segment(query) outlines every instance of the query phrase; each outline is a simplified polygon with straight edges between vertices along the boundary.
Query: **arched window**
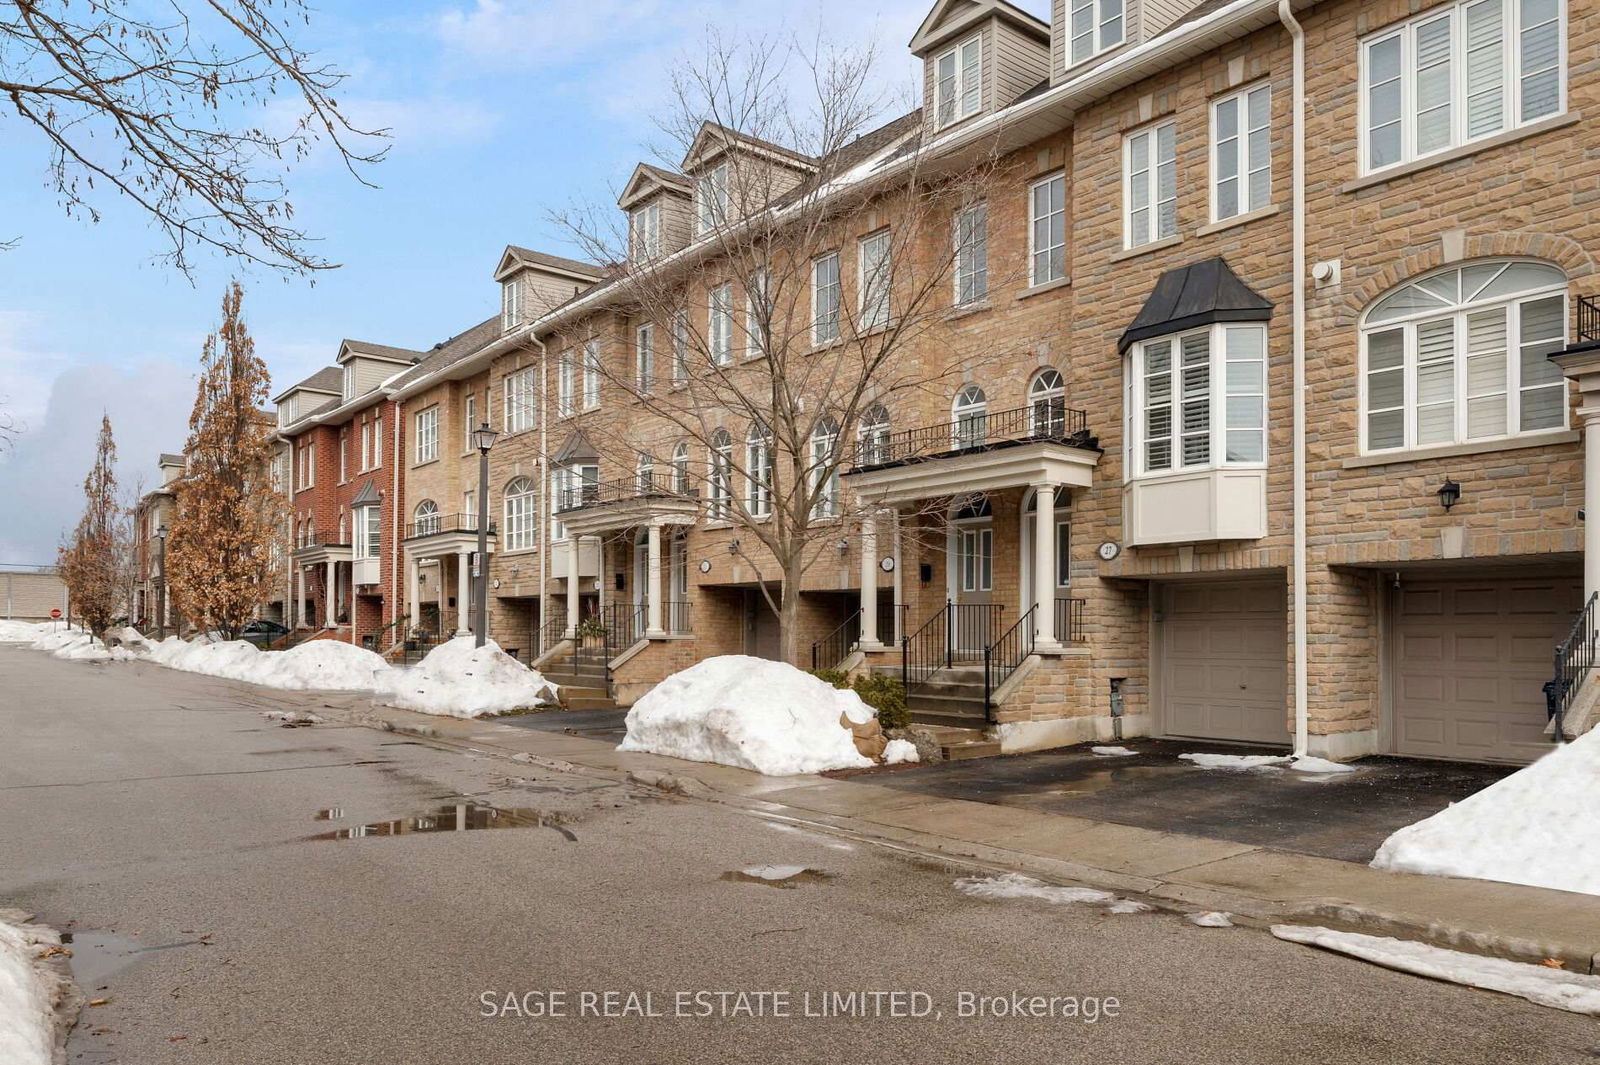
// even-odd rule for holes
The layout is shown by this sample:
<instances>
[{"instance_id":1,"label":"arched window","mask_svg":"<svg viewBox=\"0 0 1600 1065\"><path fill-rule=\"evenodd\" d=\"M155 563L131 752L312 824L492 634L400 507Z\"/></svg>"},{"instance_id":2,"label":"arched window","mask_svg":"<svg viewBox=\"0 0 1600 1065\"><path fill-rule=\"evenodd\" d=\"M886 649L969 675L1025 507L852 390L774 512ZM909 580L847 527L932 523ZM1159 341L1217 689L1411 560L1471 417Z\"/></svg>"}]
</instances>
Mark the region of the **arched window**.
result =
<instances>
[{"instance_id":1,"label":"arched window","mask_svg":"<svg viewBox=\"0 0 1600 1065\"><path fill-rule=\"evenodd\" d=\"M984 445L987 438L986 424L987 404L986 394L982 388L974 384L963 387L955 396L952 406L953 446L956 450Z\"/></svg>"},{"instance_id":2,"label":"arched window","mask_svg":"<svg viewBox=\"0 0 1600 1065\"><path fill-rule=\"evenodd\" d=\"M816 424L811 437L810 465L815 495L812 513L817 518L835 517L840 513L841 499L838 454L839 424L833 417L825 416Z\"/></svg>"},{"instance_id":3,"label":"arched window","mask_svg":"<svg viewBox=\"0 0 1600 1065\"><path fill-rule=\"evenodd\" d=\"M412 535L417 537L433 535L441 531L441 521L437 504L431 500L424 500L417 505L414 512L414 523Z\"/></svg>"},{"instance_id":4,"label":"arched window","mask_svg":"<svg viewBox=\"0 0 1600 1065\"><path fill-rule=\"evenodd\" d=\"M509 482L504 489L504 550L520 550L535 547L537 540L537 486L533 478L518 476Z\"/></svg>"},{"instance_id":5,"label":"arched window","mask_svg":"<svg viewBox=\"0 0 1600 1065\"><path fill-rule=\"evenodd\" d=\"M712 434L709 458L709 517L715 520L727 519L731 492L732 460L732 437L725 429L719 428Z\"/></svg>"},{"instance_id":6,"label":"arched window","mask_svg":"<svg viewBox=\"0 0 1600 1065\"><path fill-rule=\"evenodd\" d=\"M1452 444L1564 428L1567 422L1567 387L1560 369L1547 358L1565 345L1566 276L1548 264L1519 261L1489 261L1437 271L1407 283L1376 301L1364 314L1362 332L1362 449L1369 452Z\"/></svg>"},{"instance_id":7,"label":"arched window","mask_svg":"<svg viewBox=\"0 0 1600 1065\"><path fill-rule=\"evenodd\" d=\"M1065 436L1065 390L1063 377L1056 369L1046 367L1035 374L1029 385L1028 393L1030 412L1030 434L1037 438L1060 439Z\"/></svg>"},{"instance_id":8,"label":"arched window","mask_svg":"<svg viewBox=\"0 0 1600 1065\"><path fill-rule=\"evenodd\" d=\"M673 470L673 481L672 490L679 495L689 495L691 490L689 446L686 442L681 442L675 447L672 460Z\"/></svg>"},{"instance_id":9,"label":"arched window","mask_svg":"<svg viewBox=\"0 0 1600 1065\"><path fill-rule=\"evenodd\" d=\"M769 430L759 422L752 425L747 435L746 448L747 491L746 496L747 509L752 517L760 518L770 515L772 508L772 482L773 474L772 451L772 438Z\"/></svg>"},{"instance_id":10,"label":"arched window","mask_svg":"<svg viewBox=\"0 0 1600 1065\"><path fill-rule=\"evenodd\" d=\"M859 421L857 465L868 466L893 461L890 444L890 422L889 413L883 404L873 404L864 411Z\"/></svg>"},{"instance_id":11,"label":"arched window","mask_svg":"<svg viewBox=\"0 0 1600 1065\"><path fill-rule=\"evenodd\" d=\"M642 495L654 494L657 489L654 467L655 463L651 453L641 452L638 456L636 464L636 479L637 491Z\"/></svg>"}]
</instances>

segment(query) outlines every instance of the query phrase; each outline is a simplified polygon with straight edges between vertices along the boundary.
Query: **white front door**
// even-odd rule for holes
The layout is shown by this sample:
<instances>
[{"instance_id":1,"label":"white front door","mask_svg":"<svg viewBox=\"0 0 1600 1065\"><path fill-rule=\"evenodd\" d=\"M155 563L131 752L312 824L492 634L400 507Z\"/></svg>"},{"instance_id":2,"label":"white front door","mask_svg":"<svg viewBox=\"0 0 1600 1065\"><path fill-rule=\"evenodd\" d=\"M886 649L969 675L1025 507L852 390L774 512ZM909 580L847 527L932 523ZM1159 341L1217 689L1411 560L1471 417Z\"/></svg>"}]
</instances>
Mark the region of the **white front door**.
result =
<instances>
[{"instance_id":1,"label":"white front door","mask_svg":"<svg viewBox=\"0 0 1600 1065\"><path fill-rule=\"evenodd\" d=\"M954 619L953 645L956 650L982 652L994 638L989 621L993 599L993 535L992 520L985 518L960 522L955 528L954 579Z\"/></svg>"}]
</instances>

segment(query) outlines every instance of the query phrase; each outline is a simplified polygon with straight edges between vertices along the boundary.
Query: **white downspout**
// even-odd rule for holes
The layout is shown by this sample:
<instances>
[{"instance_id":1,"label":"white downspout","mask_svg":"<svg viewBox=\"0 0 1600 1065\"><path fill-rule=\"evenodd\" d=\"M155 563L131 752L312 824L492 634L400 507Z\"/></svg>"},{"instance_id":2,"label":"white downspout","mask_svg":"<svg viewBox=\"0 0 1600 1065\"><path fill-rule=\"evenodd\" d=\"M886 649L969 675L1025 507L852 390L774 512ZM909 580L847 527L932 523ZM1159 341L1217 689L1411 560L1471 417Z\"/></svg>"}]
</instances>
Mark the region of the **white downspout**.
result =
<instances>
[{"instance_id":1,"label":"white downspout","mask_svg":"<svg viewBox=\"0 0 1600 1065\"><path fill-rule=\"evenodd\" d=\"M1308 755L1308 667L1306 487L1305 400L1305 281L1306 277L1305 158L1305 50L1303 29L1292 13L1290 0L1278 0L1279 18L1291 36L1293 53L1292 194L1293 253L1292 320L1293 400L1293 569L1294 755L1299 758Z\"/></svg>"},{"instance_id":2,"label":"white downspout","mask_svg":"<svg viewBox=\"0 0 1600 1065\"><path fill-rule=\"evenodd\" d=\"M394 531L390 547L392 560L391 577L394 588L394 599L398 604L391 620L398 622L403 608L408 618L415 607L410 601L402 598L402 587L409 596L410 585L405 579L406 569L403 536L405 528L404 501L401 497L401 470L404 459L402 447L403 400L396 398L393 402L393 427L391 511ZM404 640L413 626L410 622L397 628L399 638ZM378 654L384 653L384 648L374 647ZM381 450L381 441L377 444Z\"/></svg>"},{"instance_id":3,"label":"white downspout","mask_svg":"<svg viewBox=\"0 0 1600 1065\"><path fill-rule=\"evenodd\" d=\"M539 623L537 633L542 633L549 620L548 559L550 548L550 526L554 510L550 498L550 474L548 458L548 409L546 401L547 377L547 345L530 331L529 338L540 350L538 410L536 414L539 428L540 514L538 525L540 532L539 571ZM541 647L530 648L529 663L545 650ZM576 578L569 574L569 580Z\"/></svg>"}]
</instances>

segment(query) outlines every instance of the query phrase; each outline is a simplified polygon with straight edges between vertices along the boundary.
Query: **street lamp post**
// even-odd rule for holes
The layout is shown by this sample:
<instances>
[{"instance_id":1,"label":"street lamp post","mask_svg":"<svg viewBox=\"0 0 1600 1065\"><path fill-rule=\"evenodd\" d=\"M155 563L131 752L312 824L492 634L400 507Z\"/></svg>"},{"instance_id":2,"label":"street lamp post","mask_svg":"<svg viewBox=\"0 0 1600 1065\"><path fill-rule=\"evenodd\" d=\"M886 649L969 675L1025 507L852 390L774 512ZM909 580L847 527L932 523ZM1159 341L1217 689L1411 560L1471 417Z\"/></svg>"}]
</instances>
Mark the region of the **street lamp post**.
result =
<instances>
[{"instance_id":1,"label":"street lamp post","mask_svg":"<svg viewBox=\"0 0 1600 1065\"><path fill-rule=\"evenodd\" d=\"M473 628L476 647L482 648L486 641L488 598L488 585L487 542L489 523L488 455L499 435L485 421L472 434L473 445L480 451L477 528L478 534L475 597L476 620Z\"/></svg>"},{"instance_id":2,"label":"street lamp post","mask_svg":"<svg viewBox=\"0 0 1600 1065\"><path fill-rule=\"evenodd\" d=\"M157 597L157 640L165 639L166 611L165 544L168 533L168 527L164 524L159 525L156 534L158 541L158 557L157 568L158 574Z\"/></svg>"}]
</instances>

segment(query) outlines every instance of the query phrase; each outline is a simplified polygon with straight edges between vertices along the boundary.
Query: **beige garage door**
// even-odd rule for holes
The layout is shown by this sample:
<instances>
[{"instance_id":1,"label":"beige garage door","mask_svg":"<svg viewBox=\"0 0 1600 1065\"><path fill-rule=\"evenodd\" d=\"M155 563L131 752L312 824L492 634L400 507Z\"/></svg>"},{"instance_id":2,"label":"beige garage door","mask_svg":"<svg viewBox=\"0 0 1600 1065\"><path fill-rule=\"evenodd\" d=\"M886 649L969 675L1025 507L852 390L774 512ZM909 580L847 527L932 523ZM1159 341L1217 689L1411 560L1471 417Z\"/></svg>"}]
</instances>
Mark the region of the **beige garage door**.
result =
<instances>
[{"instance_id":1,"label":"beige garage door","mask_svg":"<svg viewBox=\"0 0 1600 1065\"><path fill-rule=\"evenodd\" d=\"M1536 577L1477 581L1403 581L1398 598L1395 635L1393 737L1395 751L1399 754L1464 760L1528 762L1551 749L1542 732L1547 720L1542 686L1552 675L1552 650L1568 631L1582 602L1581 577Z\"/></svg>"},{"instance_id":2,"label":"beige garage door","mask_svg":"<svg viewBox=\"0 0 1600 1065\"><path fill-rule=\"evenodd\" d=\"M1217 584L1201 583L1168 585L1161 593L1162 613L1158 670L1161 730L1169 736L1282 744L1289 741L1286 711L1286 593L1282 581Z\"/></svg>"}]
</instances>

